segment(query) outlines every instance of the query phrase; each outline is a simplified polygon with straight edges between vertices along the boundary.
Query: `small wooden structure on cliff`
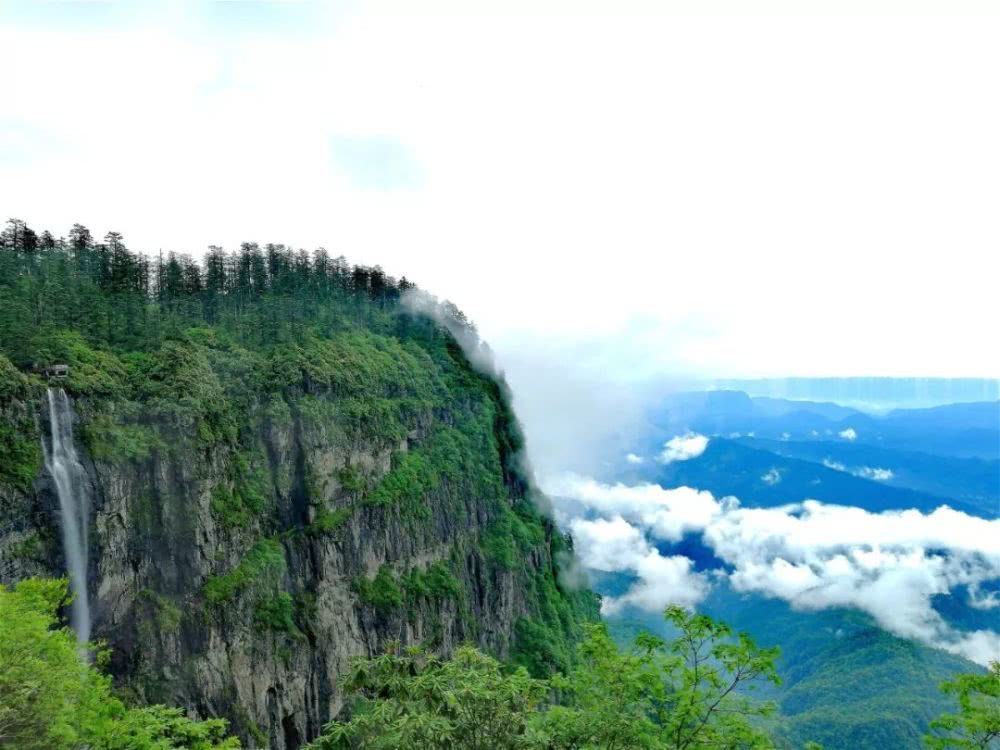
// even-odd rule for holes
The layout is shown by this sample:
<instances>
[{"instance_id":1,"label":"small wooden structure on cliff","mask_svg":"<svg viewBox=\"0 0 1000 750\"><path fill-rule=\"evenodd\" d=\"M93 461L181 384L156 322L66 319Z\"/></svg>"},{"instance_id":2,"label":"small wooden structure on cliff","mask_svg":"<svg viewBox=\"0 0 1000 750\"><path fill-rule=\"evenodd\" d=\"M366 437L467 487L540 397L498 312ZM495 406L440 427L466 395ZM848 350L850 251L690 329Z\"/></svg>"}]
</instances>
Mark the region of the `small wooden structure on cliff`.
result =
<instances>
[{"instance_id":1,"label":"small wooden structure on cliff","mask_svg":"<svg viewBox=\"0 0 1000 750\"><path fill-rule=\"evenodd\" d=\"M36 374L40 375L45 378L55 378L62 379L68 376L69 369L69 365L65 364L49 364L51 365L39 366L37 365L31 369Z\"/></svg>"}]
</instances>

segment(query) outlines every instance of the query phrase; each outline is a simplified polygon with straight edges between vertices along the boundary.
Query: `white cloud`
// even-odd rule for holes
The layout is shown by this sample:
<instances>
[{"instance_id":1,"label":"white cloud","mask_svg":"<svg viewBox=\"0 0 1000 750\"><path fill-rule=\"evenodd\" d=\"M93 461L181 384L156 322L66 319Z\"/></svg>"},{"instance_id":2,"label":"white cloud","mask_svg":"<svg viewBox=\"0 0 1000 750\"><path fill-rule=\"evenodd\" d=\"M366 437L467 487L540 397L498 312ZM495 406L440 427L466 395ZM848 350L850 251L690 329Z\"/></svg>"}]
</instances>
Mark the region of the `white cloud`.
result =
<instances>
[{"instance_id":1,"label":"white cloud","mask_svg":"<svg viewBox=\"0 0 1000 750\"><path fill-rule=\"evenodd\" d=\"M961 585L975 585L1000 576L1000 522L977 518L943 507L927 515L914 511L870 513L861 509L807 501L800 505L774 509L737 508L716 518L705 531L704 539L719 557L735 567L730 579L735 588L778 596L801 608L854 607L870 612L883 627L899 635L921 640L984 663L988 655L979 648L990 639L986 634L974 637L954 631L933 609L930 598Z\"/></svg>"},{"instance_id":2,"label":"white cloud","mask_svg":"<svg viewBox=\"0 0 1000 750\"><path fill-rule=\"evenodd\" d=\"M761 479L765 484L772 485L778 484L781 480L781 472L776 468L772 468L761 477Z\"/></svg>"},{"instance_id":3,"label":"white cloud","mask_svg":"<svg viewBox=\"0 0 1000 750\"><path fill-rule=\"evenodd\" d=\"M631 572L639 579L620 597L606 597L602 603L602 614L612 614L629 605L652 611L663 610L669 603L691 608L703 599L709 588L705 575L693 571L692 560L683 556L664 556L648 543L642 531L630 524L618 515L610 519L585 520L575 518L570 526L584 564L593 569L610 572Z\"/></svg>"},{"instance_id":4,"label":"white cloud","mask_svg":"<svg viewBox=\"0 0 1000 750\"><path fill-rule=\"evenodd\" d=\"M665 443L662 452L657 456L657 460L662 463L667 464L677 461L683 461L700 456L708 446L709 440L706 436L690 432L683 435L672 438Z\"/></svg>"},{"instance_id":5,"label":"white cloud","mask_svg":"<svg viewBox=\"0 0 1000 750\"><path fill-rule=\"evenodd\" d=\"M634 465L642 464L644 462L644 458L636 454L632 453L628 453L626 456L627 463Z\"/></svg>"},{"instance_id":6,"label":"white cloud","mask_svg":"<svg viewBox=\"0 0 1000 750\"><path fill-rule=\"evenodd\" d=\"M849 427L839 432L838 435L842 438L851 441L855 440L857 437L857 433L854 429Z\"/></svg>"},{"instance_id":7,"label":"white cloud","mask_svg":"<svg viewBox=\"0 0 1000 750\"><path fill-rule=\"evenodd\" d=\"M857 476L872 479L876 481L887 481L894 478L894 472L890 469L885 468L869 467L865 466L858 469L854 472Z\"/></svg>"},{"instance_id":8,"label":"white cloud","mask_svg":"<svg viewBox=\"0 0 1000 750\"><path fill-rule=\"evenodd\" d=\"M453 303L440 301L437 297L421 289L409 289L401 296L401 304L411 312L426 315L434 319L451 333L474 368L483 373L496 377L501 376L492 350L480 337L477 331L464 317L464 313L454 307Z\"/></svg>"},{"instance_id":9,"label":"white cloud","mask_svg":"<svg viewBox=\"0 0 1000 750\"><path fill-rule=\"evenodd\" d=\"M650 548L642 531L629 523L619 515L607 519L603 518L593 521L575 519L569 524L575 538L581 545L580 551L583 562L589 567L599 571L610 572L634 569L639 558L647 554Z\"/></svg>"},{"instance_id":10,"label":"white cloud","mask_svg":"<svg viewBox=\"0 0 1000 750\"><path fill-rule=\"evenodd\" d=\"M995 591L983 592L979 590L979 587L974 585L969 588L969 602L974 608L986 610L1000 608L1000 591Z\"/></svg>"},{"instance_id":11,"label":"white cloud","mask_svg":"<svg viewBox=\"0 0 1000 750\"><path fill-rule=\"evenodd\" d=\"M838 471L844 472L848 472L856 476L877 481L888 481L894 478L895 474L892 470L887 468L871 467L866 466L849 469L844 463L828 458L824 458L822 462L825 467ZM842 437L848 437L842 433ZM854 439L852 436L847 439Z\"/></svg>"},{"instance_id":12,"label":"white cloud","mask_svg":"<svg viewBox=\"0 0 1000 750\"><path fill-rule=\"evenodd\" d=\"M677 542L688 532L702 530L720 513L734 501L730 499L716 500L711 493L686 487L667 489L651 483L632 485L619 484L609 485L571 473L542 478L542 488L558 507L559 498L572 498L607 516L621 516L653 532L657 538Z\"/></svg>"},{"instance_id":13,"label":"white cloud","mask_svg":"<svg viewBox=\"0 0 1000 750\"><path fill-rule=\"evenodd\" d=\"M975 517L943 506L927 514L915 510L872 513L856 507L830 505L811 500L778 508L745 508L733 499L719 502L708 493L687 488L665 489L652 485L605 485L576 476L548 482L545 488L573 498L601 516L609 515L630 528L628 570L639 571L635 556L644 554L644 533L665 541L677 541L685 534L700 533L705 544L730 567L729 580L734 588L782 598L800 608L853 607L870 613L882 627L902 637L913 638L982 663L1000 655L1000 634L991 630L964 632L951 627L933 608L932 597L967 586L971 605L986 609L996 606L996 595L980 593L982 584L1000 578L1000 521ZM676 560L668 564L651 561L643 569L648 575L659 566L665 568L665 587L680 587L689 572ZM612 570L617 552L607 543L597 554ZM589 536L577 546L587 561ZM646 599L638 594L628 601L640 607Z\"/></svg>"}]
</instances>

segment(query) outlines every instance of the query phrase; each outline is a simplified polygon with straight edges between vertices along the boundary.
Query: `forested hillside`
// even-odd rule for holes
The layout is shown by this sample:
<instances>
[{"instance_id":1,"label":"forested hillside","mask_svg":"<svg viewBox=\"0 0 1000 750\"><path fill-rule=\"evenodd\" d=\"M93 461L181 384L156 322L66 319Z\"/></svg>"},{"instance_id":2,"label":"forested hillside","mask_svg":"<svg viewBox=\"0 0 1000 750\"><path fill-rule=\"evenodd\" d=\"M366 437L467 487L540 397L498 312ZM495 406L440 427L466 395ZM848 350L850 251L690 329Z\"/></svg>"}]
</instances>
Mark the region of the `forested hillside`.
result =
<instances>
[{"instance_id":1,"label":"forested hillside","mask_svg":"<svg viewBox=\"0 0 1000 750\"><path fill-rule=\"evenodd\" d=\"M392 639L447 653L468 642L541 675L567 665L583 623L597 616L594 596L562 585L559 569L571 561L570 543L537 508L542 501L521 465L522 438L502 379L492 372L472 329L456 309L421 298L415 310L412 284L325 254L246 244L234 255L212 247L202 264L173 253L155 260L129 250L115 232L98 243L78 224L63 241L12 220L1 237L0 284L0 571L7 582L33 575L61 575L66 569L55 488L42 464L49 435L45 387L63 388L70 398L90 503L87 581L94 637L108 640L115 683L139 701L175 704L203 716L223 716L250 746L292 748L314 737L342 706L341 678L353 656L377 654ZM56 363L69 365L67 377L46 382L36 369Z\"/></svg>"}]
</instances>

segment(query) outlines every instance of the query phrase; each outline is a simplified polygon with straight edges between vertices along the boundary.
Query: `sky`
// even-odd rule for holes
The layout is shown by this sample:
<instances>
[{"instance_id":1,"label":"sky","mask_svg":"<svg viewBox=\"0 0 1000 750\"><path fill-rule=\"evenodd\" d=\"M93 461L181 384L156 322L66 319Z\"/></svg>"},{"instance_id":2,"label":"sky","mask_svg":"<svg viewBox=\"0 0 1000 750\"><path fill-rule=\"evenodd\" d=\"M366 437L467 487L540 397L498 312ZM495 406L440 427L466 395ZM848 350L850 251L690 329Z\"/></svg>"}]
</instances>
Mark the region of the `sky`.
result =
<instances>
[{"instance_id":1,"label":"sky","mask_svg":"<svg viewBox=\"0 0 1000 750\"><path fill-rule=\"evenodd\" d=\"M466 310L523 392L532 372L553 376L533 397L558 389L586 391L649 378L814 375L999 376L1000 350L995 343L1000 232L1000 99L995 94L1000 20L988 2L759 2L751 16L734 13L749 4L709 0L697 3L422 3L419 15L400 3L0 3L0 212L61 234L79 220L99 236L114 228L134 250L202 252L207 245L273 241L328 249L407 277Z\"/></svg>"}]
</instances>

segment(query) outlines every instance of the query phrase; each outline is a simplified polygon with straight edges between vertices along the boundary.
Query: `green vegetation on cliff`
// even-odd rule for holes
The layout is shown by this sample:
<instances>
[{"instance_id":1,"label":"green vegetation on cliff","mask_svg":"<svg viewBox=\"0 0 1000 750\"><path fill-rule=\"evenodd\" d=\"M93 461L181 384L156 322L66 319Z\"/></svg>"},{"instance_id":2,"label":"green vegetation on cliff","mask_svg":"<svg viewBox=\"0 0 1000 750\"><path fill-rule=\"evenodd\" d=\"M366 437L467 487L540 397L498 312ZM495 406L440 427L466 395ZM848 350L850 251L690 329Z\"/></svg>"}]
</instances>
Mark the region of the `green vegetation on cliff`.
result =
<instances>
[{"instance_id":1,"label":"green vegetation on cliff","mask_svg":"<svg viewBox=\"0 0 1000 750\"><path fill-rule=\"evenodd\" d=\"M493 520L481 541L488 560L509 570L517 567L533 547L550 546L553 560L565 541L531 504L532 489L516 463L523 442L502 381L471 366L460 344L481 348L470 325L454 307L420 300L429 314L417 314L405 297L418 294L410 282L388 278L380 268L353 266L320 250L310 254L277 245L244 244L235 255L211 247L203 263L173 253L153 259L130 251L116 232L97 243L80 224L59 240L11 220L0 240L0 388L19 394L41 385L20 371L56 362L70 365L66 391L89 404L81 429L90 456L101 461L141 463L155 456L208 451L228 465L228 478L211 488L211 509L218 525L249 540L243 559L204 582L206 604L217 608L274 567L258 565L261 560L283 560L290 531L320 538L340 533L353 515L369 507L403 515L415 527L430 520L429 497L460 521L469 515L468 497L487 498ZM383 476L352 462L331 471L311 466L275 465L258 439L262 431L287 426L296 437L308 428L319 434L335 431L340 442L382 445L391 451L391 467ZM536 596L534 625L565 654L580 622L596 612L587 596L559 588L554 567L537 579L525 570L522 581ZM25 488L41 469L36 430L22 438L0 431L0 439L10 444L0 467L0 479ZM296 496L299 517L283 517L272 498L276 487ZM150 498L136 510L154 524L158 511ZM377 597L372 605L385 613L395 598ZM362 602L370 602L370 584L357 589Z\"/></svg>"},{"instance_id":2,"label":"green vegetation on cliff","mask_svg":"<svg viewBox=\"0 0 1000 750\"><path fill-rule=\"evenodd\" d=\"M111 564L129 566L118 604L125 617L109 637L114 677L142 701L175 702L224 714L246 742L293 748L330 717L326 702L290 697L284 718L261 715L228 672L207 684L195 677L199 668L217 673L208 651L223 644L264 665L275 685L288 684L291 672L323 653L324 664L344 663L342 650L385 642L407 631L433 650L471 643L525 666L538 678L568 667L586 623L598 617L595 596L563 584L560 567L569 563L572 547L543 512L519 457L524 445L505 385L488 363L488 354L461 313L372 268L352 266L321 251L309 254L274 245L245 244L233 255L211 247L203 263L172 254L154 259L130 251L114 232L98 243L78 224L64 240L38 235L14 221L0 237L0 443L0 490L34 512L25 534L54 525L39 495L45 380L36 369L56 362L69 365L69 376L59 383L72 398L78 435L110 521L94 531L95 545L117 544ZM59 573L58 534L39 534L38 558ZM339 640L346 626L354 640Z\"/></svg>"},{"instance_id":3,"label":"green vegetation on cliff","mask_svg":"<svg viewBox=\"0 0 1000 750\"><path fill-rule=\"evenodd\" d=\"M14 367L8 359L0 352L0 402L11 405L21 404L23 408L7 408L4 420L0 424L0 482L24 490L30 487L40 471L42 463L42 450L37 438L37 431L30 413L23 406L31 396L31 381Z\"/></svg>"}]
</instances>

